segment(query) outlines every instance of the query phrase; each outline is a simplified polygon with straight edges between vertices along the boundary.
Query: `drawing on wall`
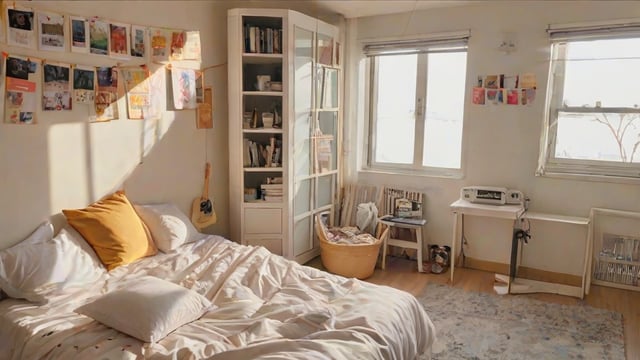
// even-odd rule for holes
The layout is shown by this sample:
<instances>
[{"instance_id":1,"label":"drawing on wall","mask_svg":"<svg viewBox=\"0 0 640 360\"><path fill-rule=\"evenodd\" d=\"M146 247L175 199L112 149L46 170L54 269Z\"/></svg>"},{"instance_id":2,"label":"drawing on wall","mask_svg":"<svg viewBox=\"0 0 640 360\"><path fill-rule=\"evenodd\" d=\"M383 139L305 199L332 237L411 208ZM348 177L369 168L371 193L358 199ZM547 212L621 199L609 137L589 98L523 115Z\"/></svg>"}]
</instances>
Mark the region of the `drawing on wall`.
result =
<instances>
[{"instance_id":1,"label":"drawing on wall","mask_svg":"<svg viewBox=\"0 0 640 360\"><path fill-rule=\"evenodd\" d=\"M131 38L130 42L131 46L131 50L130 55L134 57L145 57L146 49L146 28L140 26L132 25L131 30Z\"/></svg>"},{"instance_id":2,"label":"drawing on wall","mask_svg":"<svg viewBox=\"0 0 640 360\"><path fill-rule=\"evenodd\" d=\"M485 88L479 87L474 87L473 90L472 96L472 100L473 104L481 104L481 105L485 104Z\"/></svg>"},{"instance_id":3,"label":"drawing on wall","mask_svg":"<svg viewBox=\"0 0 640 360\"><path fill-rule=\"evenodd\" d=\"M38 13L38 25L39 30L38 37L38 41L40 50L57 51L65 51L66 46L65 45L64 20L64 15L49 13Z\"/></svg>"},{"instance_id":4,"label":"drawing on wall","mask_svg":"<svg viewBox=\"0 0 640 360\"><path fill-rule=\"evenodd\" d=\"M151 29L151 53L152 61L157 62L165 62L169 60L168 43L169 43L168 39L169 35L164 29Z\"/></svg>"},{"instance_id":5,"label":"drawing on wall","mask_svg":"<svg viewBox=\"0 0 640 360\"><path fill-rule=\"evenodd\" d=\"M37 98L36 93L37 63L28 59L11 56L7 56L6 61L5 104L5 115L4 122L16 124L36 124L37 120L36 116Z\"/></svg>"},{"instance_id":6,"label":"drawing on wall","mask_svg":"<svg viewBox=\"0 0 640 360\"><path fill-rule=\"evenodd\" d=\"M496 75L489 75L485 77L484 83L484 87L487 88L498 88L498 76Z\"/></svg>"},{"instance_id":7,"label":"drawing on wall","mask_svg":"<svg viewBox=\"0 0 640 360\"><path fill-rule=\"evenodd\" d=\"M18 46L31 48L35 48L34 31L34 11L18 10L11 7L7 7L7 39L8 45Z\"/></svg>"},{"instance_id":8,"label":"drawing on wall","mask_svg":"<svg viewBox=\"0 0 640 360\"><path fill-rule=\"evenodd\" d=\"M166 79L166 71L156 71L148 78L149 88L150 105L148 109L149 113L144 115L146 119L157 119L161 118L164 109L166 109L167 88Z\"/></svg>"},{"instance_id":9,"label":"drawing on wall","mask_svg":"<svg viewBox=\"0 0 640 360\"><path fill-rule=\"evenodd\" d=\"M177 110L190 109L196 109L196 87L195 70L191 69L183 69L173 68L171 71L174 108Z\"/></svg>"},{"instance_id":10,"label":"drawing on wall","mask_svg":"<svg viewBox=\"0 0 640 360\"><path fill-rule=\"evenodd\" d=\"M78 17L70 16L71 38L71 51L79 53L89 53L89 41L88 37L89 33L89 23L84 17Z\"/></svg>"},{"instance_id":11,"label":"drawing on wall","mask_svg":"<svg viewBox=\"0 0 640 360\"><path fill-rule=\"evenodd\" d=\"M111 23L110 26L110 56L117 57L128 56L129 52L129 48L128 25L123 24Z\"/></svg>"},{"instance_id":12,"label":"drawing on wall","mask_svg":"<svg viewBox=\"0 0 640 360\"><path fill-rule=\"evenodd\" d=\"M96 20L89 21L89 33L90 49L90 53L94 54L103 55L108 55L109 43L109 25L108 23Z\"/></svg>"},{"instance_id":13,"label":"drawing on wall","mask_svg":"<svg viewBox=\"0 0 640 360\"><path fill-rule=\"evenodd\" d=\"M127 111L129 119L144 119L149 113L150 100L149 89L149 84L148 80L149 76L149 71L142 68L129 68L121 70L124 83L127 101Z\"/></svg>"},{"instance_id":14,"label":"drawing on wall","mask_svg":"<svg viewBox=\"0 0 640 360\"><path fill-rule=\"evenodd\" d=\"M509 105L518 105L519 103L519 93L517 89L507 89L506 91L507 93L506 97L508 106Z\"/></svg>"},{"instance_id":15,"label":"drawing on wall","mask_svg":"<svg viewBox=\"0 0 640 360\"><path fill-rule=\"evenodd\" d=\"M75 66L73 69L73 95L74 93L73 101L77 103L90 104L94 102L95 98L95 69L91 67Z\"/></svg>"},{"instance_id":16,"label":"drawing on wall","mask_svg":"<svg viewBox=\"0 0 640 360\"><path fill-rule=\"evenodd\" d=\"M118 117L117 101L118 97L117 88L117 67L96 67L97 81L97 86L95 98L95 107L96 117L95 121L109 121Z\"/></svg>"},{"instance_id":17,"label":"drawing on wall","mask_svg":"<svg viewBox=\"0 0 640 360\"><path fill-rule=\"evenodd\" d=\"M188 60L201 61L201 48L199 31L172 31L171 52L170 59L176 61L183 60Z\"/></svg>"},{"instance_id":18,"label":"drawing on wall","mask_svg":"<svg viewBox=\"0 0 640 360\"><path fill-rule=\"evenodd\" d=\"M70 65L56 64L47 63L43 65L44 76L42 94L42 109L46 111L72 110L70 74Z\"/></svg>"}]
</instances>

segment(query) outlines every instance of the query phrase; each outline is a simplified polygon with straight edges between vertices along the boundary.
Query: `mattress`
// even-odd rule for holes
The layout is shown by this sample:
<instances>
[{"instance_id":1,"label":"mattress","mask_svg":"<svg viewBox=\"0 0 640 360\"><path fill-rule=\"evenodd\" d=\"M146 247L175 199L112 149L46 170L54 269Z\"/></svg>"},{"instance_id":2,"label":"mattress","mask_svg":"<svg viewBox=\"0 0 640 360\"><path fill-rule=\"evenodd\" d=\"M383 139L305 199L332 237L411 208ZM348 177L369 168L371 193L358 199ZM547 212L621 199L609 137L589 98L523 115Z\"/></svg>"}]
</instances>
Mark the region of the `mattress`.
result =
<instances>
[{"instance_id":1,"label":"mattress","mask_svg":"<svg viewBox=\"0 0 640 360\"><path fill-rule=\"evenodd\" d=\"M87 288L71 290L54 298L46 305L38 306L22 300L8 299L0 301L0 352L2 359L251 359L405 359L428 358L435 334L432 323L420 304L411 294L389 287L371 284L334 275L290 261L270 253L265 248L242 246L218 236L210 236L197 242L184 245L172 253L161 253L115 269ZM168 280L198 292L211 300L214 306L198 320L180 327L157 343L145 343L110 328L86 316L75 313L74 309L106 293L126 286L127 282L145 275L149 275Z\"/></svg>"}]
</instances>

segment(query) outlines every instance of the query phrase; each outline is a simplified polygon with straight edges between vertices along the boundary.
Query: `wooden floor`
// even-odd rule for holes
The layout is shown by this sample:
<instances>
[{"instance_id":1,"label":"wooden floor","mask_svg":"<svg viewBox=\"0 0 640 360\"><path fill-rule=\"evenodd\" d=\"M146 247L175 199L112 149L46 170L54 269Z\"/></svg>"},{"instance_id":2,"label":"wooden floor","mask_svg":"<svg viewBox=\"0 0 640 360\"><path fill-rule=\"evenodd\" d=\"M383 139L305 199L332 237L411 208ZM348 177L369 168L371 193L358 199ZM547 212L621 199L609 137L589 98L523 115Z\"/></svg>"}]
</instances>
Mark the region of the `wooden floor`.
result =
<instances>
[{"instance_id":1,"label":"wooden floor","mask_svg":"<svg viewBox=\"0 0 640 360\"><path fill-rule=\"evenodd\" d=\"M593 285L592 284L590 293L584 300L560 295L548 294L531 294L509 295L510 296L522 296L555 303L571 305L578 304L584 304L598 308L606 309L618 312L623 315L626 359L631 360L640 359L640 292ZM364 281L389 286L406 291L415 295L420 295L428 283L449 284L449 273L433 274L418 273L415 261L397 257L387 257L386 270L376 269L373 276ZM455 287L470 291L493 293L494 273L464 268L456 268ZM305 264L324 270L320 258L318 257Z\"/></svg>"}]
</instances>

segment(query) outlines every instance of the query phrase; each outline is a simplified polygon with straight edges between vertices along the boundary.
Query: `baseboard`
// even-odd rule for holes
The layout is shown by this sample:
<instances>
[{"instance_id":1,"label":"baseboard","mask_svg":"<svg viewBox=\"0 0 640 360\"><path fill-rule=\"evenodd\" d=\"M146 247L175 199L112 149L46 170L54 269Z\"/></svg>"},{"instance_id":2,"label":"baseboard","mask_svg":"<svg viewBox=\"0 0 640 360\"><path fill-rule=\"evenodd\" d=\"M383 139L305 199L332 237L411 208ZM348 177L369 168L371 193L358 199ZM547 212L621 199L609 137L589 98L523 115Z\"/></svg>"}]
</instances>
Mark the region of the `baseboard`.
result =
<instances>
[{"instance_id":1,"label":"baseboard","mask_svg":"<svg viewBox=\"0 0 640 360\"><path fill-rule=\"evenodd\" d=\"M567 274L547 271L528 267L520 266L518 269L518 277L521 278L554 283L582 287L582 277L575 275ZM465 267L485 271L506 275L508 275L509 269L509 265L507 264L482 260L471 258L465 258Z\"/></svg>"}]
</instances>

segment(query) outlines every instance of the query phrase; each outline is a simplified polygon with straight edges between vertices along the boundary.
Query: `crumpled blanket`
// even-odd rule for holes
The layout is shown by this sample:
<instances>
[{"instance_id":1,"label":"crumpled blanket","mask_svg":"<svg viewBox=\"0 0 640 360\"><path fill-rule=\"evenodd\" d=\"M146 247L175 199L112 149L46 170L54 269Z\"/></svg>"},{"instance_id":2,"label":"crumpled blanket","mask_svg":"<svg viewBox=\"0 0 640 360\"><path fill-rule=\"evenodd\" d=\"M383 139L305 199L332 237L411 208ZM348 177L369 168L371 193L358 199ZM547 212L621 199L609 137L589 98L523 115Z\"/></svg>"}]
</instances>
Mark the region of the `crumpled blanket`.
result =
<instances>
[{"instance_id":1,"label":"crumpled blanket","mask_svg":"<svg viewBox=\"0 0 640 360\"><path fill-rule=\"evenodd\" d=\"M327 234L327 240L332 243L339 244L374 244L377 240L375 237L368 233L360 231L357 227L343 227L341 228L334 228L328 229Z\"/></svg>"}]
</instances>

